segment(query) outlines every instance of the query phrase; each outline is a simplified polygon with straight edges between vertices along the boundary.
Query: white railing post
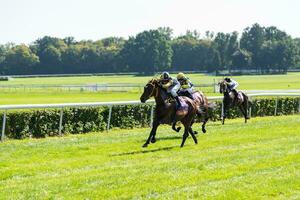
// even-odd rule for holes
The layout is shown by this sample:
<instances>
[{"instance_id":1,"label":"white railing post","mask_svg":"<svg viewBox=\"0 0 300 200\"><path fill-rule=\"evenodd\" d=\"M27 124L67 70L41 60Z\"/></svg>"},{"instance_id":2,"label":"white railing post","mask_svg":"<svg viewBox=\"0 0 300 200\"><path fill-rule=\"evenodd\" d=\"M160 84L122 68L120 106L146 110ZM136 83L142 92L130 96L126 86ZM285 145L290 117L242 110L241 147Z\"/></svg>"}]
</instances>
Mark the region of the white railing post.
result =
<instances>
[{"instance_id":1,"label":"white railing post","mask_svg":"<svg viewBox=\"0 0 300 200\"><path fill-rule=\"evenodd\" d=\"M215 79L213 79L213 92L216 93L216 86Z\"/></svg>"},{"instance_id":2,"label":"white railing post","mask_svg":"<svg viewBox=\"0 0 300 200\"><path fill-rule=\"evenodd\" d=\"M108 131L110 127L111 116L112 112L112 106L109 107L109 112L108 117L107 126L106 130Z\"/></svg>"},{"instance_id":3,"label":"white railing post","mask_svg":"<svg viewBox=\"0 0 300 200\"><path fill-rule=\"evenodd\" d=\"M248 102L249 110L248 117L251 118L251 114L252 110L251 104L250 106ZM248 100L251 101L251 100L250 96Z\"/></svg>"},{"instance_id":4,"label":"white railing post","mask_svg":"<svg viewBox=\"0 0 300 200\"><path fill-rule=\"evenodd\" d=\"M154 110L154 106L153 103L151 107L150 118L150 126L152 129L153 121L153 116Z\"/></svg>"},{"instance_id":5,"label":"white railing post","mask_svg":"<svg viewBox=\"0 0 300 200\"><path fill-rule=\"evenodd\" d=\"M1 140L3 143L5 135L6 119L6 116L7 110L4 110L3 116L2 129Z\"/></svg>"},{"instance_id":6,"label":"white railing post","mask_svg":"<svg viewBox=\"0 0 300 200\"><path fill-rule=\"evenodd\" d=\"M278 97L276 97L275 104L274 116L278 115L277 114L278 101Z\"/></svg>"},{"instance_id":7,"label":"white railing post","mask_svg":"<svg viewBox=\"0 0 300 200\"><path fill-rule=\"evenodd\" d=\"M62 128L63 114L63 106L60 111L60 115L59 128L59 135L63 134L62 133Z\"/></svg>"}]
</instances>

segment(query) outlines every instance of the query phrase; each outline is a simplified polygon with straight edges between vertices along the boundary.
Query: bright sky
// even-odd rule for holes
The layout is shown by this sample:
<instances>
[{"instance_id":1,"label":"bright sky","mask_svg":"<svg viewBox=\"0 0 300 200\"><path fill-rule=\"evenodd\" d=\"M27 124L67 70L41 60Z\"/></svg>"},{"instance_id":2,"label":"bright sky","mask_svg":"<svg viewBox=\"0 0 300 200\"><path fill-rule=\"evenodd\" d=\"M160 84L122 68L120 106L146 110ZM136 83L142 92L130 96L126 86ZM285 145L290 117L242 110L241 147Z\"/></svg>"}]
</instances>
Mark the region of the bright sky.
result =
<instances>
[{"instance_id":1,"label":"bright sky","mask_svg":"<svg viewBox=\"0 0 300 200\"><path fill-rule=\"evenodd\" d=\"M166 26L171 27L174 31L174 36L184 34L187 29L200 31L203 36L206 30L214 31L231 32L235 30L241 33L244 28L251 25L256 22L264 26L275 25L280 29L285 31L294 37L300 37L300 0L0 0L0 43L3 44L8 42L21 43L28 43L32 42L38 38L47 35L63 38L67 36L74 36L76 40L89 39L95 40L111 36L122 36L126 38L145 30Z\"/></svg>"}]
</instances>

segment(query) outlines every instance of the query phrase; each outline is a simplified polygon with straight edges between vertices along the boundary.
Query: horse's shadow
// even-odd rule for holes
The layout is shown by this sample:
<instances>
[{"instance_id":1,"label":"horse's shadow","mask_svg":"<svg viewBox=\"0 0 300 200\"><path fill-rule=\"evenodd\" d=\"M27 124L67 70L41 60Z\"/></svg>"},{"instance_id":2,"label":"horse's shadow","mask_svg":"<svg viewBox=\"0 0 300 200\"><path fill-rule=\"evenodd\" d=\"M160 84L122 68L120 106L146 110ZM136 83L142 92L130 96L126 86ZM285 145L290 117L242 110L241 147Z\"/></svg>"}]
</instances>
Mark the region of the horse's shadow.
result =
<instances>
[{"instance_id":1,"label":"horse's shadow","mask_svg":"<svg viewBox=\"0 0 300 200\"><path fill-rule=\"evenodd\" d=\"M168 151L177 147L179 146L172 146L168 147L165 147L154 149L145 150L135 151L121 153L113 154L109 155L113 157L114 156L124 156L129 155L142 154L155 152L164 151Z\"/></svg>"},{"instance_id":2,"label":"horse's shadow","mask_svg":"<svg viewBox=\"0 0 300 200\"><path fill-rule=\"evenodd\" d=\"M156 141L173 140L182 139L182 136L173 136L169 137L165 136L167 137L160 137L156 138ZM145 140L141 140L141 142L143 141Z\"/></svg>"}]
</instances>

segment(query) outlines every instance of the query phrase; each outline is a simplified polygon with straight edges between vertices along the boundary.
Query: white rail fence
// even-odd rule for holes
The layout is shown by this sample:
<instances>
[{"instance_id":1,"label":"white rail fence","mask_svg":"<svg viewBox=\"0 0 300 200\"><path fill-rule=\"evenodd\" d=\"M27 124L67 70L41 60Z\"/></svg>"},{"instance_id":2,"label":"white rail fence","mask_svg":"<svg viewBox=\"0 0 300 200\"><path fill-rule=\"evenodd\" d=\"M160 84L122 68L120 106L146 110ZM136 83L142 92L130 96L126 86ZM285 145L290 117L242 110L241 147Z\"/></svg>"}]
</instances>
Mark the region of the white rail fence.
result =
<instances>
[{"instance_id":1,"label":"white rail fence","mask_svg":"<svg viewBox=\"0 0 300 200\"><path fill-rule=\"evenodd\" d=\"M140 84L120 83L111 83L107 84L101 83L103 84L94 83L96 84L71 85L67 85L45 84L24 84L4 85L0 84L0 88L5 90L12 91L17 91L21 90L22 91L43 90L47 90L49 89L61 91L91 91L89 92L95 91L93 92L102 91L130 91L135 90L142 91L144 84ZM198 84L194 85L195 87L208 90L215 93L217 90L217 86L214 82L209 84Z\"/></svg>"},{"instance_id":2,"label":"white rail fence","mask_svg":"<svg viewBox=\"0 0 300 200\"><path fill-rule=\"evenodd\" d=\"M96 107L105 106L109 107L109 112L107 121L107 125L106 129L109 130L110 126L111 117L112 111L112 106L123 105L139 105L143 104L139 101L119 101L117 102L98 102L76 103L70 103L48 104L33 104L11 105L1 105L0 110L3 110L3 117L2 126L1 141L3 141L5 136L5 132L7 112L11 110L28 109L48 109L52 108L56 109L60 109L59 126L59 135L61 135L62 129L63 116L63 112L65 108L88 107ZM285 96L296 97L300 97L300 93L257 93L253 94L248 94L249 97L262 97L269 96L276 97L276 104L274 112L274 116L277 114L277 110L278 98ZM150 120L151 118L150 127L153 121L154 105L154 100L150 100L146 103L152 105L151 109L151 113ZM212 97L208 97L208 99L214 101L223 99L223 96L216 96ZM223 117L223 102L222 104L221 115ZM299 105L298 112L300 112L300 98L299 101ZM251 109L250 114L251 116Z\"/></svg>"}]
</instances>

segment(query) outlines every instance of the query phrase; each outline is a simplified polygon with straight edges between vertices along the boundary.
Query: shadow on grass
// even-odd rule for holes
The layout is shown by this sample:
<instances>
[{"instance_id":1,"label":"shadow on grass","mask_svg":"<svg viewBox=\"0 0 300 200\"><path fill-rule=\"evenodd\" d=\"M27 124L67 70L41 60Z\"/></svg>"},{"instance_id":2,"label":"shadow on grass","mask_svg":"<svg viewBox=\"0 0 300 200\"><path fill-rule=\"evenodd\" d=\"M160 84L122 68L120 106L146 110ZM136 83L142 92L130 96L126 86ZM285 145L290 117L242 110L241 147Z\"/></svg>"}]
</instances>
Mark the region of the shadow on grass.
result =
<instances>
[{"instance_id":1,"label":"shadow on grass","mask_svg":"<svg viewBox=\"0 0 300 200\"><path fill-rule=\"evenodd\" d=\"M177 136L171 136L167 137L169 136L161 137L156 137L156 141L172 140L174 140L182 139L182 134L178 133L180 134ZM145 139L138 141L141 143L142 143L146 141L146 137Z\"/></svg>"},{"instance_id":2,"label":"shadow on grass","mask_svg":"<svg viewBox=\"0 0 300 200\"><path fill-rule=\"evenodd\" d=\"M178 147L180 146L171 146L169 147L165 147L154 149L145 150L135 151L120 153L116 154L112 154L109 156L122 156L131 155L140 154L149 153L163 151L168 151Z\"/></svg>"}]
</instances>

